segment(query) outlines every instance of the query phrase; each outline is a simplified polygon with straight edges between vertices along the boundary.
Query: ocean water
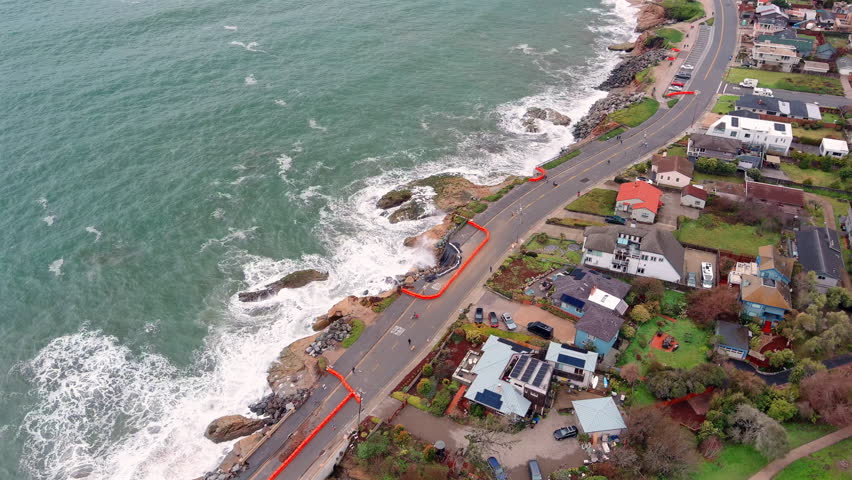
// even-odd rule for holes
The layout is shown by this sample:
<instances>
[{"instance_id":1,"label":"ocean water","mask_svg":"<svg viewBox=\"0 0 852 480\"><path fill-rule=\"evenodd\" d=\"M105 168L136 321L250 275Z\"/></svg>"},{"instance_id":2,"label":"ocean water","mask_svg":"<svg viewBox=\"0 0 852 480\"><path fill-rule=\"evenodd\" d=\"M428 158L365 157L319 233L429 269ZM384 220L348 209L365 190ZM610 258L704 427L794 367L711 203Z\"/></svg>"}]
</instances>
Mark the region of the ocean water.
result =
<instances>
[{"instance_id":1,"label":"ocean water","mask_svg":"<svg viewBox=\"0 0 852 480\"><path fill-rule=\"evenodd\" d=\"M402 247L403 239L439 222L440 213L420 221L390 225L373 204L381 194L412 179L451 170L479 182L496 182L508 174L523 174L573 140L567 128L543 124L541 134L524 133L520 118L528 106L553 107L576 120L604 93L592 89L619 59L604 46L632 38L633 9L623 0L400 2L367 1L68 0L60 2L0 0L0 65L4 113L0 118L0 266L0 479L190 479L214 467L230 444L214 445L201 436L206 423L223 413L247 413L246 405L265 393L265 368L283 346L309 333L311 320L345 295L385 289L388 277L431 261L426 252ZM330 271L329 279L248 307L235 302L235 292L308 266Z\"/></svg>"}]
</instances>

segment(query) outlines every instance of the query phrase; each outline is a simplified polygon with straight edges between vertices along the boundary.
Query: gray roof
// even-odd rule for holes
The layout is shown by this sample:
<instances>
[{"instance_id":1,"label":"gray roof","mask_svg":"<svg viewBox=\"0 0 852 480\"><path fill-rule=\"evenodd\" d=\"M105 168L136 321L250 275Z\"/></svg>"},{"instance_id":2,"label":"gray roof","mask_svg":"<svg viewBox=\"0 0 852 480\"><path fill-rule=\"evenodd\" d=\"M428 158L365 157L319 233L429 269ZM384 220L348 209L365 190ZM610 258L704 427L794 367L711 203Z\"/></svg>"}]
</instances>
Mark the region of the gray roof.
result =
<instances>
[{"instance_id":1,"label":"gray roof","mask_svg":"<svg viewBox=\"0 0 852 480\"><path fill-rule=\"evenodd\" d=\"M582 300L587 300L593 288L597 288L611 295L617 296L618 298L623 299L632 287L627 283L596 271L577 267L568 275L558 277L554 282L554 291L553 298L560 298L564 293Z\"/></svg>"},{"instance_id":2,"label":"gray roof","mask_svg":"<svg viewBox=\"0 0 852 480\"><path fill-rule=\"evenodd\" d=\"M669 231L656 228L646 227L618 226L606 226L602 227L587 227L584 233L585 239L585 248L605 252L614 252L618 235L622 233L628 235L641 237L640 244L640 251L662 255L669 261L679 275L682 275L683 271L685 249Z\"/></svg>"},{"instance_id":3,"label":"gray roof","mask_svg":"<svg viewBox=\"0 0 852 480\"><path fill-rule=\"evenodd\" d=\"M838 237L837 232L826 227L806 227L799 231L796 236L799 263L801 263L806 271L813 271L819 275L822 275L839 280L845 267L842 256L841 247Z\"/></svg>"},{"instance_id":4,"label":"gray roof","mask_svg":"<svg viewBox=\"0 0 852 480\"><path fill-rule=\"evenodd\" d=\"M697 133L690 135L691 148L704 148L704 149L730 153L734 154L738 153L742 147L742 142L733 138L720 137Z\"/></svg>"},{"instance_id":5,"label":"gray roof","mask_svg":"<svg viewBox=\"0 0 852 480\"><path fill-rule=\"evenodd\" d=\"M732 116L745 118L760 119L760 115L754 112L749 111L745 110L733 110L728 115Z\"/></svg>"},{"instance_id":6,"label":"gray roof","mask_svg":"<svg viewBox=\"0 0 852 480\"><path fill-rule=\"evenodd\" d=\"M590 434L596 432L625 429L626 425L621 414L611 396L606 397L572 401L572 405L575 410L576 415L584 433Z\"/></svg>"},{"instance_id":7,"label":"gray roof","mask_svg":"<svg viewBox=\"0 0 852 480\"><path fill-rule=\"evenodd\" d=\"M737 108L743 108L770 111L798 118L813 119L819 120L821 117L818 106L797 100L784 100L779 98L765 97L747 94L740 97L735 103Z\"/></svg>"},{"instance_id":8,"label":"gray roof","mask_svg":"<svg viewBox=\"0 0 852 480\"><path fill-rule=\"evenodd\" d=\"M746 327L735 323L723 321L717 321L716 324L715 334L723 338L721 344L746 351L750 350L749 331Z\"/></svg>"},{"instance_id":9,"label":"gray roof","mask_svg":"<svg viewBox=\"0 0 852 480\"><path fill-rule=\"evenodd\" d=\"M770 13L759 15L758 24L773 25L780 27L788 27L789 20L782 15L774 12Z\"/></svg>"},{"instance_id":10,"label":"gray roof","mask_svg":"<svg viewBox=\"0 0 852 480\"><path fill-rule=\"evenodd\" d=\"M576 330L581 331L608 342L612 340L618 333L625 320L615 312L597 304L588 302L584 314L576 324Z\"/></svg>"},{"instance_id":11,"label":"gray roof","mask_svg":"<svg viewBox=\"0 0 852 480\"><path fill-rule=\"evenodd\" d=\"M549 362L568 364L572 365L594 373L598 358L597 353L588 351L578 347L554 342L550 342L546 355L546 360ZM568 362L565 357L576 360L576 362Z\"/></svg>"},{"instance_id":12,"label":"gray roof","mask_svg":"<svg viewBox=\"0 0 852 480\"><path fill-rule=\"evenodd\" d=\"M532 404L513 385L501 379L511 359L516 355L530 353L530 349L505 339L490 335L482 348L482 355L471 371L476 376L465 394L465 398L488 406L504 414L515 414L524 417Z\"/></svg>"}]
</instances>

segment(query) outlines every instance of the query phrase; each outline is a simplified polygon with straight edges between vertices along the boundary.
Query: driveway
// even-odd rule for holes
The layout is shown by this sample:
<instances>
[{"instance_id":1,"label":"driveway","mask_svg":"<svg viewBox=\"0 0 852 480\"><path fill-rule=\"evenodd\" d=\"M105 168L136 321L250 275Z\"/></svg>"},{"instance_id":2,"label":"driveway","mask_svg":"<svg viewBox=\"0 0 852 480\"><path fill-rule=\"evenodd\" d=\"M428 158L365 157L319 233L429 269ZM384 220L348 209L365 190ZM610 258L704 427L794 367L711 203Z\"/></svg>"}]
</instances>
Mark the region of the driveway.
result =
<instances>
[{"instance_id":1,"label":"driveway","mask_svg":"<svg viewBox=\"0 0 852 480\"><path fill-rule=\"evenodd\" d=\"M546 323L554 328L554 340L564 343L573 343L575 338L576 330L573 322L558 317L536 306L526 305L510 301L486 289L486 291L473 307L481 306L485 311L486 318L489 311L493 311L499 316L504 312L509 312L518 326L518 331L525 332L527 323L534 321ZM500 321L500 328L505 330L505 325Z\"/></svg>"},{"instance_id":2,"label":"driveway","mask_svg":"<svg viewBox=\"0 0 852 480\"><path fill-rule=\"evenodd\" d=\"M714 278L714 285L719 284L719 272L715 254L705 251L688 248L685 249L685 266L687 277L689 272L695 272L697 286L700 287L701 283L701 262L709 262L713 266Z\"/></svg>"},{"instance_id":3,"label":"driveway","mask_svg":"<svg viewBox=\"0 0 852 480\"><path fill-rule=\"evenodd\" d=\"M685 216L692 219L698 218L701 210L684 206L680 204L680 193L678 192L664 190L662 201L663 205L660 210L656 218L655 224L659 227L669 230L673 230L677 229L677 220L679 216Z\"/></svg>"}]
</instances>

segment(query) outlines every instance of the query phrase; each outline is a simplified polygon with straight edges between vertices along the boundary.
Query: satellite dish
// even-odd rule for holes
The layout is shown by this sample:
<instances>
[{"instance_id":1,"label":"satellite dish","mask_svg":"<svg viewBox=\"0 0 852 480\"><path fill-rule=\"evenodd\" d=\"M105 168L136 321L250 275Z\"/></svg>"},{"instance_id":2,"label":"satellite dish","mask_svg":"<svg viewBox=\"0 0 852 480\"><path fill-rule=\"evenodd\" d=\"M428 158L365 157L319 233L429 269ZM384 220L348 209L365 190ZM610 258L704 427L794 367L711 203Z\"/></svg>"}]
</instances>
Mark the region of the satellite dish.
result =
<instances>
[{"instance_id":1,"label":"satellite dish","mask_svg":"<svg viewBox=\"0 0 852 480\"><path fill-rule=\"evenodd\" d=\"M597 386L599 381L599 377L597 375L593 377L591 384L593 389L596 389Z\"/></svg>"}]
</instances>

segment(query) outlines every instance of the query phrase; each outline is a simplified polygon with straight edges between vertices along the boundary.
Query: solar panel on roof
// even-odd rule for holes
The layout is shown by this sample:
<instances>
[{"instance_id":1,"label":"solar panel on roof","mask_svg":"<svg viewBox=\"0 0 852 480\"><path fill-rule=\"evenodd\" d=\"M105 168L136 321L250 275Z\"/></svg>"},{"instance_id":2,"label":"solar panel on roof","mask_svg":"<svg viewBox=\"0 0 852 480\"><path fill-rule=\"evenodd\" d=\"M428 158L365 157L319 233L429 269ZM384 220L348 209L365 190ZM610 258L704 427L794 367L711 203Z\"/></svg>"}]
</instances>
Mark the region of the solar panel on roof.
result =
<instances>
[{"instance_id":1,"label":"solar panel on roof","mask_svg":"<svg viewBox=\"0 0 852 480\"><path fill-rule=\"evenodd\" d=\"M577 298L567 294L563 294L560 299L561 302L565 303L574 307L579 310L582 310L585 306L585 301L581 300Z\"/></svg>"},{"instance_id":2,"label":"solar panel on roof","mask_svg":"<svg viewBox=\"0 0 852 480\"><path fill-rule=\"evenodd\" d=\"M517 378L528 361L529 357L525 356L521 356L509 376L513 378Z\"/></svg>"},{"instance_id":3,"label":"solar panel on roof","mask_svg":"<svg viewBox=\"0 0 852 480\"><path fill-rule=\"evenodd\" d=\"M580 358L572 357L563 354L559 354L556 360L560 363L573 366L573 367L582 368L585 364L585 360Z\"/></svg>"},{"instance_id":4,"label":"solar panel on roof","mask_svg":"<svg viewBox=\"0 0 852 480\"><path fill-rule=\"evenodd\" d=\"M543 381L545 377L546 377L549 370L548 368L541 368L532 383L533 385L534 386L539 387Z\"/></svg>"},{"instance_id":5,"label":"solar panel on roof","mask_svg":"<svg viewBox=\"0 0 852 480\"><path fill-rule=\"evenodd\" d=\"M523 374L520 380L524 383L527 383L532 376L537 367L541 363L535 359L530 359L530 362Z\"/></svg>"},{"instance_id":6,"label":"solar panel on roof","mask_svg":"<svg viewBox=\"0 0 852 480\"><path fill-rule=\"evenodd\" d=\"M501 408L503 403L501 395L486 389L481 392L479 392L475 395L474 400L482 404L495 409L498 410Z\"/></svg>"}]
</instances>

